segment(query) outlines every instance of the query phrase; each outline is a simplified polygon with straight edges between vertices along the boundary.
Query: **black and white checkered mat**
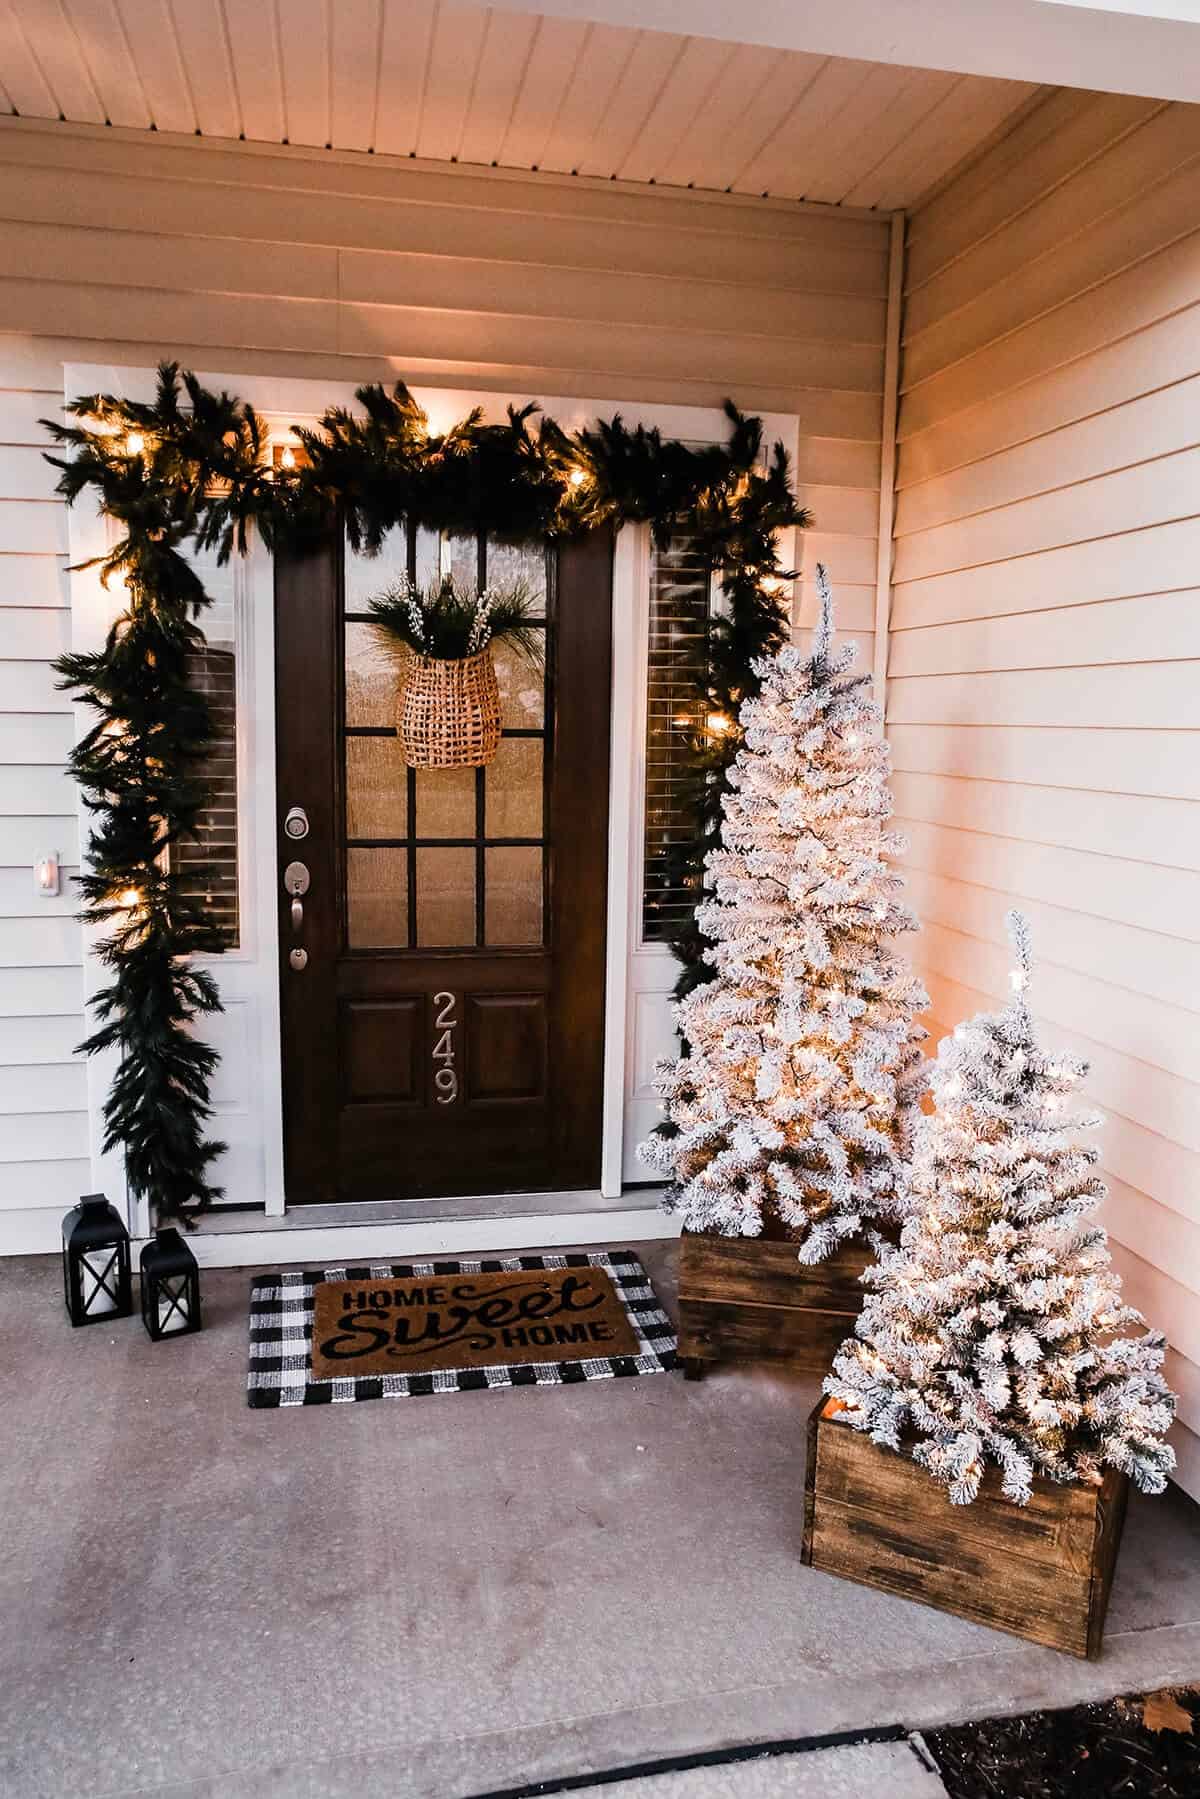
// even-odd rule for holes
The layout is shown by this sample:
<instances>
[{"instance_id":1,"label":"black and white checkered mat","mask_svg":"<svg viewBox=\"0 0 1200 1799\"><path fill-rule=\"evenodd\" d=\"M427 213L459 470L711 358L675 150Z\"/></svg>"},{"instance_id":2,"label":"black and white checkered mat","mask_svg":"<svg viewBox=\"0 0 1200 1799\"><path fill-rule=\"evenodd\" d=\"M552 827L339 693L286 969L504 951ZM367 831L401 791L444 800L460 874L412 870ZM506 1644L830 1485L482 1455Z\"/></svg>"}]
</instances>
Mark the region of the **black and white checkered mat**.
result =
<instances>
[{"instance_id":1,"label":"black and white checkered mat","mask_svg":"<svg viewBox=\"0 0 1200 1799\"><path fill-rule=\"evenodd\" d=\"M256 1275L251 1284L248 1401L251 1407L273 1407L399 1397L499 1387L551 1385L666 1372L676 1366L676 1336L638 1257L628 1249L603 1252L337 1267ZM310 1369L314 1287L324 1281L367 1281L592 1266L608 1271L640 1344L638 1354L435 1372L314 1380Z\"/></svg>"}]
</instances>

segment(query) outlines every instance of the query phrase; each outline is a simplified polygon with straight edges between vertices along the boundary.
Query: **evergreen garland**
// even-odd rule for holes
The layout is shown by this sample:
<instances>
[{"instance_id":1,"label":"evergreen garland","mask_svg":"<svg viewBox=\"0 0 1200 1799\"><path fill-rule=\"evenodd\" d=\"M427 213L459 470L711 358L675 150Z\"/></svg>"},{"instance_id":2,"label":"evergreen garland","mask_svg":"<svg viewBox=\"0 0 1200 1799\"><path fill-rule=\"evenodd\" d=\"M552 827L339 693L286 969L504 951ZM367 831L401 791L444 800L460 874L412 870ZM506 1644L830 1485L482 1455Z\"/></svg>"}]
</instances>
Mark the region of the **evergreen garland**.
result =
<instances>
[{"instance_id":1,"label":"evergreen garland","mask_svg":"<svg viewBox=\"0 0 1200 1799\"><path fill-rule=\"evenodd\" d=\"M151 404L92 394L67 406L68 423L41 421L66 455L49 457L68 505L88 489L119 533L100 570L125 582L127 602L100 652L64 655L56 665L61 687L97 712L97 722L71 753L71 769L96 820L81 885L84 921L103 932L99 952L113 979L95 1001L99 1025L80 1051L118 1050L120 1062L105 1109L105 1147L123 1149L132 1194L149 1200L157 1217L190 1223L220 1194L207 1177L223 1146L204 1137L216 1052L194 1034L195 1021L221 1004L212 977L187 958L222 947L219 934L171 867L171 847L194 836L207 795L203 769L214 735L207 701L190 684L189 663L205 641L196 621L210 602L186 555L207 548L222 562L245 552L252 524L269 545L301 549L344 524L351 546L370 555L404 519L456 536L484 531L506 543L562 539L602 526L648 521L660 545L682 519L723 588L725 608L710 624L705 709L733 721L741 700L758 689L751 663L783 645L788 622L777 595L790 574L777 564L776 533L809 522L796 500L782 445L762 468L762 424L727 403L728 444L694 448L615 418L570 435L530 404L489 425L477 409L444 433L429 432L427 417L402 383L358 389L359 413L331 407L315 428L296 431L304 453L292 468L271 469L268 432L252 407L164 362ZM740 744L736 728L693 743L698 837L680 853L678 877L704 899L704 857L715 841L726 774ZM673 946L683 962L681 992L707 977L694 921Z\"/></svg>"}]
</instances>

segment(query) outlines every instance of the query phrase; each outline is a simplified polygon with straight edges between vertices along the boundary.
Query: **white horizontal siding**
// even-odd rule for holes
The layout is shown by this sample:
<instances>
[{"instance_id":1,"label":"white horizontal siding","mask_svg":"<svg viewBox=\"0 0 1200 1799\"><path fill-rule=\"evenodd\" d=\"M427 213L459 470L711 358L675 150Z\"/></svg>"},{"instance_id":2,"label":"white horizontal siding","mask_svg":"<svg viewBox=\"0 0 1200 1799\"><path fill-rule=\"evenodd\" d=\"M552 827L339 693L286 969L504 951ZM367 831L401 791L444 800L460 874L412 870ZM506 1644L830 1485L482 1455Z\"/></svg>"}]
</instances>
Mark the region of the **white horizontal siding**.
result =
<instances>
[{"instance_id":1,"label":"white horizontal siding","mask_svg":"<svg viewBox=\"0 0 1200 1799\"><path fill-rule=\"evenodd\" d=\"M0 123L0 1188L6 1196L0 1248L47 1247L62 1209L86 1186L86 1101L75 1046L84 1035L79 933L71 890L46 900L35 893L32 862L52 850L72 872L80 859L74 793L65 771L73 721L49 665L69 644L66 511L56 499L40 418L61 416L64 361L147 368L164 357L238 373L340 382L403 377L417 384L710 406L730 395L747 409L799 414L798 485L819 526L806 541L797 617L809 621L813 563L823 557L837 582L843 622L872 654L888 222L797 207L454 169L416 169L407 163L75 134ZM167 118L181 100L174 72L147 68L147 101ZM214 106L197 66L196 107ZM639 169L654 150L650 139L629 153ZM288 23L290 55L304 48Z\"/></svg>"},{"instance_id":2,"label":"white horizontal siding","mask_svg":"<svg viewBox=\"0 0 1200 1799\"><path fill-rule=\"evenodd\" d=\"M1170 1375L1180 1392L1180 1481L1200 1496L1200 817L1200 110L1111 96L1060 93L1046 99L910 222L888 702L898 811L909 839L911 896L926 925L917 950L939 1032L1003 998L1010 959L1002 916L1015 903L1030 914L1037 961L1030 997L1047 1039L1091 1063L1087 1092L1106 1115L1099 1143L1109 1192L1104 1215L1131 1300L1170 1336Z\"/></svg>"}]
</instances>

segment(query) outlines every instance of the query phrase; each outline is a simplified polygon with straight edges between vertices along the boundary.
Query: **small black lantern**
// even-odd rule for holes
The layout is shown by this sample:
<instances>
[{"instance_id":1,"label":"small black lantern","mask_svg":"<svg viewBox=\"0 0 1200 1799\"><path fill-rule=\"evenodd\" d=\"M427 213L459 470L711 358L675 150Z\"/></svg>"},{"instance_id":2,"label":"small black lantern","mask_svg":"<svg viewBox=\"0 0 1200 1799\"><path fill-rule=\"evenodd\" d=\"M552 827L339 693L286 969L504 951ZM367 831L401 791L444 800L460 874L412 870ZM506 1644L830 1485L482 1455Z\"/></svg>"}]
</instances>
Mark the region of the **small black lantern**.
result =
<instances>
[{"instance_id":1,"label":"small black lantern","mask_svg":"<svg viewBox=\"0 0 1200 1799\"><path fill-rule=\"evenodd\" d=\"M187 1334L201 1329L198 1263L179 1231L173 1227L159 1227L153 1239L142 1248L140 1259L142 1318L149 1336L156 1341L166 1336Z\"/></svg>"},{"instance_id":2,"label":"small black lantern","mask_svg":"<svg viewBox=\"0 0 1200 1799\"><path fill-rule=\"evenodd\" d=\"M102 1193L85 1195L63 1220L63 1263L65 1300L74 1326L129 1316L132 1312L130 1249L128 1232L119 1214Z\"/></svg>"}]
</instances>

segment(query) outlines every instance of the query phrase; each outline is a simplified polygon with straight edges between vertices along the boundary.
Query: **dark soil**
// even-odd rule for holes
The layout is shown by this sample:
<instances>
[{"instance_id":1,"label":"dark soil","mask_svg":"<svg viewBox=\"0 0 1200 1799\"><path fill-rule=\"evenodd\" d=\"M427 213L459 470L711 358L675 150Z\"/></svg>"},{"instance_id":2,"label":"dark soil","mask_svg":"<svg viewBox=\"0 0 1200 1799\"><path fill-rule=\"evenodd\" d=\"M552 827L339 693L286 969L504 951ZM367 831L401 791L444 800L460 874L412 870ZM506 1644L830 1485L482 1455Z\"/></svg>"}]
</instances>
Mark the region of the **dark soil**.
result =
<instances>
[{"instance_id":1,"label":"dark soil","mask_svg":"<svg viewBox=\"0 0 1200 1799\"><path fill-rule=\"evenodd\" d=\"M951 1799L1200 1799L1200 1689L1199 1685L1057 1711L1042 1711L1015 1718L1001 1718L924 1733Z\"/></svg>"}]
</instances>

